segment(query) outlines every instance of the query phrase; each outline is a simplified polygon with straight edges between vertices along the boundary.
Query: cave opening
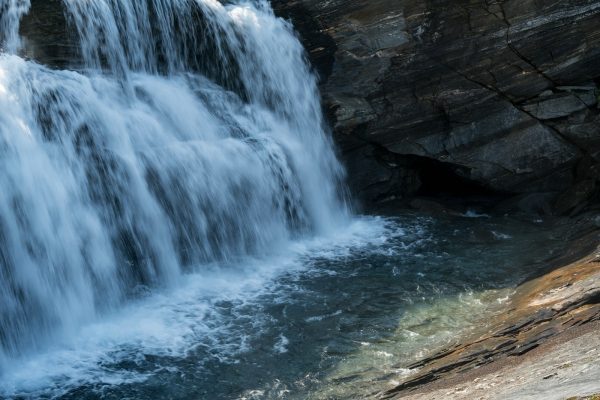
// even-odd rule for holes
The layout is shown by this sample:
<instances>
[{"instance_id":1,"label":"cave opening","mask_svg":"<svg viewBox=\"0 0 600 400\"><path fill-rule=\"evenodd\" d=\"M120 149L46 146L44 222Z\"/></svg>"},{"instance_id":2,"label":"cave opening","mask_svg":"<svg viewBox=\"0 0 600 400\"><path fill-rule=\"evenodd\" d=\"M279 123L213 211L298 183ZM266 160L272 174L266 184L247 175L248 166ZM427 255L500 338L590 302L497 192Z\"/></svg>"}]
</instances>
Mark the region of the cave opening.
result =
<instances>
[{"instance_id":1,"label":"cave opening","mask_svg":"<svg viewBox=\"0 0 600 400\"><path fill-rule=\"evenodd\" d=\"M412 162L419 174L421 185L419 189L416 193L417 196L434 197L444 199L460 199L470 201L499 201L511 195L499 192L484 186L479 183L468 178L469 170L464 167L428 158L415 156L411 156Z\"/></svg>"}]
</instances>

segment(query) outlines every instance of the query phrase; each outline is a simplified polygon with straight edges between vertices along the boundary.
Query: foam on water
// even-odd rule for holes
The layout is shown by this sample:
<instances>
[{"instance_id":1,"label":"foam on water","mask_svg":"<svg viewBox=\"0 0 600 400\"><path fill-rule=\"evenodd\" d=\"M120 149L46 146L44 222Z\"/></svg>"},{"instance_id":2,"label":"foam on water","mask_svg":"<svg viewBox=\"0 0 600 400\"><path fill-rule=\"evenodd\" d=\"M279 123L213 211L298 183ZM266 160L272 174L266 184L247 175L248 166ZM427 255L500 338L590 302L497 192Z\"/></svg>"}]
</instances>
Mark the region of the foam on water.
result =
<instances>
[{"instance_id":1,"label":"foam on water","mask_svg":"<svg viewBox=\"0 0 600 400\"><path fill-rule=\"evenodd\" d=\"M297 397L324 380L335 384L372 367L366 377L396 368L391 364L412 354L407 342L428 348L432 336L442 337L496 300L487 290L511 283L519 274L498 271L520 230L506 230L487 217L473 222L486 225L484 234L473 226L443 232L442 236L463 244L446 249L431 227L433 219L410 217L402 223L382 218L351 218L345 203L344 175L324 126L316 83L291 25L275 16L266 0L62 0L70 34L79 41L79 57L68 70L53 69L20 57L19 20L31 7L29 0L0 0L0 335L0 397L15 397L118 398L202 398L202 393L223 389L209 398L284 398L294 389ZM484 268L480 263L489 235L503 251ZM356 385L346 391L357 396Z\"/></svg>"},{"instance_id":2,"label":"foam on water","mask_svg":"<svg viewBox=\"0 0 600 400\"><path fill-rule=\"evenodd\" d=\"M177 287L189 274L212 265L249 264L243 260L275 254L295 240L335 230L349 222L342 182L343 173L324 129L316 83L306 63L304 51L288 23L275 17L267 1L228 1L226 5L214 0L62 0L70 31L79 41L82 61L71 70L54 70L19 57L18 19L30 9L29 0L0 0L0 186L0 305L0 374L9 373L14 363L50 348L97 318L110 315L149 290ZM214 277L232 275L231 271L218 271Z\"/></svg>"},{"instance_id":3,"label":"foam on water","mask_svg":"<svg viewBox=\"0 0 600 400\"><path fill-rule=\"evenodd\" d=\"M64 336L51 347L36 354L13 361L0 382L0 396L59 396L82 385L118 385L144 382L164 366L160 365L148 370L138 371L117 367L122 362L143 363L147 357L169 357L184 358L199 348L209 348L213 358L217 358L222 363L235 363L237 356L250 350L237 320L247 317L235 311L247 306L258 307L260 297L267 294L284 300L293 290L278 284L277 277L283 274L311 274L309 259L343 260L352 251L379 247L395 237L394 224L378 218L360 218L341 231L329 237L318 237L293 243L278 255L265 259L248 258L241 264L231 264L224 270L222 265L215 265L190 275L175 289L150 292L146 297L131 303L117 312L96 321L91 322ZM281 333L273 345L274 352L286 354L289 340ZM219 314L219 304L224 302L236 304L231 314ZM258 313L252 315L254 328L260 335L264 322ZM201 362L212 361L204 358Z\"/></svg>"}]
</instances>

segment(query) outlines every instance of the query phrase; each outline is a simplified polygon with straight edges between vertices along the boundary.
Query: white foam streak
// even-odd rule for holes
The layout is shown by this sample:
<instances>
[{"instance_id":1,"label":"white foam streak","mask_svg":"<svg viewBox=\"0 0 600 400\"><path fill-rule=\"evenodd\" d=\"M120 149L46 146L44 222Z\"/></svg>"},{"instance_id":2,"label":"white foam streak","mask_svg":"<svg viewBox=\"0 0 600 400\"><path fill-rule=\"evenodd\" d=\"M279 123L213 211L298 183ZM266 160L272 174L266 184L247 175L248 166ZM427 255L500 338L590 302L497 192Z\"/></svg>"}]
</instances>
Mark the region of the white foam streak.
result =
<instances>
[{"instance_id":1,"label":"white foam streak","mask_svg":"<svg viewBox=\"0 0 600 400\"><path fill-rule=\"evenodd\" d=\"M0 52L2 50L14 53L21 47L21 41L19 35L19 23L22 16L27 13L30 7L30 0L0 0Z\"/></svg>"},{"instance_id":2,"label":"white foam streak","mask_svg":"<svg viewBox=\"0 0 600 400\"><path fill-rule=\"evenodd\" d=\"M362 218L330 236L298 241L268 259L246 259L242 264L230 265L226 271L216 265L189 276L176 289L156 291L145 298L132 303L111 315L89 323L65 336L48 350L13 363L11 369L6 371L0 384L0 396L26 395L31 397L44 396L57 396L85 383L102 383L117 384L145 381L152 372L137 372L110 367L122 361L133 360L143 361L148 356L184 357L199 347L206 346L223 362L235 362L236 357L249 350L239 331L231 330L232 319L214 312L216 304L225 301L238 304L250 304L263 294L277 291L276 279L283 274L308 273L306 259L326 257L330 259L346 256L348 249L357 249L380 245L382 236L392 233L382 219ZM281 335L274 344L274 352L285 353L290 340Z\"/></svg>"}]
</instances>

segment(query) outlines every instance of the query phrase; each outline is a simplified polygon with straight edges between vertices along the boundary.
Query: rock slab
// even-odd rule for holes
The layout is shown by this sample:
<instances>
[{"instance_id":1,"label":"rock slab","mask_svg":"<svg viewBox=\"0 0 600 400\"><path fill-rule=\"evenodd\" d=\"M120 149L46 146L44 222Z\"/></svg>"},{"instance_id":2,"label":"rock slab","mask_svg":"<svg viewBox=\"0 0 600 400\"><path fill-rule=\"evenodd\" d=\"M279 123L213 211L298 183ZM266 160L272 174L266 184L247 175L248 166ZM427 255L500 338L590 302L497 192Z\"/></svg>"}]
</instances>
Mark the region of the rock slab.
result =
<instances>
[{"instance_id":1,"label":"rock slab","mask_svg":"<svg viewBox=\"0 0 600 400\"><path fill-rule=\"evenodd\" d=\"M490 191L512 195L550 192L552 202L583 180L597 180L599 112L597 104L600 73L600 3L595 0L575 0L564 2L549 0L375 0L371 1L345 0L273 0L276 11L293 22L302 37L321 80L323 99L348 169L350 184L368 209L381 202L412 196L424 186L435 187L437 180L421 168L431 160L438 169ZM583 171L578 167L583 160L594 166Z\"/></svg>"}]
</instances>

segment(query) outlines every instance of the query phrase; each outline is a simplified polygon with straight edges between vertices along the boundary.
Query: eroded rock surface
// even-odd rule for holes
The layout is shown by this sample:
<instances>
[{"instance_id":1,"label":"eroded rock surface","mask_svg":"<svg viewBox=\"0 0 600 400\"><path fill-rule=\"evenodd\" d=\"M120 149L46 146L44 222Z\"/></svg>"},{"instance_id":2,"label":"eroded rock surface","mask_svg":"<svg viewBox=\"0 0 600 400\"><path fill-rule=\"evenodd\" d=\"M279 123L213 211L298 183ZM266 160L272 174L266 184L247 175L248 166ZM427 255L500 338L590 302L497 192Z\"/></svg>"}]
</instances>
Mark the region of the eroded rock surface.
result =
<instances>
[{"instance_id":1,"label":"eroded rock surface","mask_svg":"<svg viewBox=\"0 0 600 400\"><path fill-rule=\"evenodd\" d=\"M304 40L312 60L321 76L323 96L348 168L350 184L367 205L412 195L424 185L436 185L422 176L423 160L434 160L443 172L496 192L511 194L546 193L550 206L582 181L596 181L599 147L598 85L600 74L600 2L593 0L575 0L564 2L549 0L384 0L366 1L274 0L276 11L293 21ZM560 203L559 212L569 212L596 194L595 190L574 201Z\"/></svg>"}]
</instances>

